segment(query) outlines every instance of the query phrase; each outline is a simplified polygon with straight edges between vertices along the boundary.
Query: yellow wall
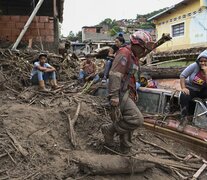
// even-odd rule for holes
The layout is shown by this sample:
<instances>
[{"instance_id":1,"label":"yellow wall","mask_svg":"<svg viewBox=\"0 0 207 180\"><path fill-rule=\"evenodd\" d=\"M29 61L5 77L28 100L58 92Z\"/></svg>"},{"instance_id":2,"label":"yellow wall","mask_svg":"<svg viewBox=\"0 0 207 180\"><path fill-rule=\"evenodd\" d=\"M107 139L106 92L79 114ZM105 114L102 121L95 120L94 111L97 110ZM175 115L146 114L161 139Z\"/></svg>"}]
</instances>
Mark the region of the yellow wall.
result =
<instances>
[{"instance_id":1,"label":"yellow wall","mask_svg":"<svg viewBox=\"0 0 207 180\"><path fill-rule=\"evenodd\" d=\"M193 45L190 44L189 31L189 25L194 12L195 10L198 14L198 11L200 7L200 0L190 0L188 3L189 4L184 6L182 5L181 5L174 10L171 10L171 14L167 13L162 16L154 21L156 25L157 37L158 40L162 35L164 33L170 33L171 37L172 35L172 27L170 26L184 22L184 36L173 37L173 38L171 41L167 42L159 47L158 49L157 47L157 52L164 51L171 51L180 49L184 49L192 47ZM188 17L188 13L191 13L192 15ZM183 18L183 15L186 15L186 18ZM177 18L177 20L174 20L174 18ZM172 22L169 21L172 19ZM163 23L164 21L164 25Z\"/></svg>"}]
</instances>

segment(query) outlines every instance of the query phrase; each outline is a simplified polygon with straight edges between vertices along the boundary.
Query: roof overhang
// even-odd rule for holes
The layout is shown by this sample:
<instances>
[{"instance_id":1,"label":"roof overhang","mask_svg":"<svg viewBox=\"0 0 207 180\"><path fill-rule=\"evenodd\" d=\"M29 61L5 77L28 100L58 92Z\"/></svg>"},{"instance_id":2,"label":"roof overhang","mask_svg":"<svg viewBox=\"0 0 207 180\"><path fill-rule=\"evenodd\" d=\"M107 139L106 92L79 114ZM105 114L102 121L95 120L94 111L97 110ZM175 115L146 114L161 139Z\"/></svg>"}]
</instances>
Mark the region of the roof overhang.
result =
<instances>
[{"instance_id":1,"label":"roof overhang","mask_svg":"<svg viewBox=\"0 0 207 180\"><path fill-rule=\"evenodd\" d=\"M63 22L63 15L64 5L64 1L66 0L58 0L58 5L57 3L58 11L58 17L61 23Z\"/></svg>"},{"instance_id":2,"label":"roof overhang","mask_svg":"<svg viewBox=\"0 0 207 180\"><path fill-rule=\"evenodd\" d=\"M189 1L192 1L190 0L182 0L182 1L176 4L161 12L147 19L149 21L159 18L164 15L173 11L179 7L184 6L186 6Z\"/></svg>"}]
</instances>

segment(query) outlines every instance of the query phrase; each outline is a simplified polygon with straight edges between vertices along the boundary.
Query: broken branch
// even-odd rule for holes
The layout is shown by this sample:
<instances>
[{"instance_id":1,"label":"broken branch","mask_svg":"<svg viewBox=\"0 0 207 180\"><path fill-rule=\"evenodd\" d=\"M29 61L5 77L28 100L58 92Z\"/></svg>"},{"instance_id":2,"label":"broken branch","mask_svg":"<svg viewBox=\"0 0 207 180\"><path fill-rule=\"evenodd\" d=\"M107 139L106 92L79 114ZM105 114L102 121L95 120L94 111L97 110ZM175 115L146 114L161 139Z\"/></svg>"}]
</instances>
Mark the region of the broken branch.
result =
<instances>
[{"instance_id":1,"label":"broken branch","mask_svg":"<svg viewBox=\"0 0 207 180\"><path fill-rule=\"evenodd\" d=\"M14 143L18 149L18 150L25 158L28 154L27 150L23 148L14 136L7 130L6 131L8 135Z\"/></svg>"},{"instance_id":2,"label":"broken branch","mask_svg":"<svg viewBox=\"0 0 207 180\"><path fill-rule=\"evenodd\" d=\"M178 157L178 156L169 150L163 147L159 146L158 145L147 141L142 139L143 138L138 137L138 139L142 142L146 144L149 144L153 146L161 149L165 151L169 154L173 156L175 159L183 161L183 158Z\"/></svg>"}]
</instances>

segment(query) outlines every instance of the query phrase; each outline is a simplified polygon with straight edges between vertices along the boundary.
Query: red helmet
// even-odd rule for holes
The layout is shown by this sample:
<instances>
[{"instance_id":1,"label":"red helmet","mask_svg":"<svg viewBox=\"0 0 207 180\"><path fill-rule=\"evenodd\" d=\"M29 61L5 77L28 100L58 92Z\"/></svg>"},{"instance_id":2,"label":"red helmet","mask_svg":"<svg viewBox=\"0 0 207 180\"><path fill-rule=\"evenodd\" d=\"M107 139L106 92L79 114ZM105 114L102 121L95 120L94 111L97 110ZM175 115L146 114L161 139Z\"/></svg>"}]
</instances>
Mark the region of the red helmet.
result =
<instances>
[{"instance_id":1,"label":"red helmet","mask_svg":"<svg viewBox=\"0 0 207 180\"><path fill-rule=\"evenodd\" d=\"M148 32L141 30L139 30L135 32L131 35L130 36L130 40L132 44L138 44L142 46L146 46L144 45L148 42L152 42L153 41L151 36Z\"/></svg>"}]
</instances>

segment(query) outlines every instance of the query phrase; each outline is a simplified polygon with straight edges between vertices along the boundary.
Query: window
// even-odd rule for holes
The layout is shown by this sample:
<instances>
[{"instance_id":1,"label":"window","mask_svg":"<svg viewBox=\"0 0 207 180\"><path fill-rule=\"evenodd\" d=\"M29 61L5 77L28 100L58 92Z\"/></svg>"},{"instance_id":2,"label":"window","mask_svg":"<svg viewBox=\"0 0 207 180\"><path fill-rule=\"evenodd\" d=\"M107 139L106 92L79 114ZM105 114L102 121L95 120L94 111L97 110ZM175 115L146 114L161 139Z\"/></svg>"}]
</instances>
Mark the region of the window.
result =
<instances>
[{"instance_id":1,"label":"window","mask_svg":"<svg viewBox=\"0 0 207 180\"><path fill-rule=\"evenodd\" d=\"M101 32L101 28L96 28L96 33L100 33Z\"/></svg>"},{"instance_id":2,"label":"window","mask_svg":"<svg viewBox=\"0 0 207 180\"><path fill-rule=\"evenodd\" d=\"M172 36L175 37L184 35L184 23L180 23L180 24L173 25L172 28Z\"/></svg>"}]
</instances>

